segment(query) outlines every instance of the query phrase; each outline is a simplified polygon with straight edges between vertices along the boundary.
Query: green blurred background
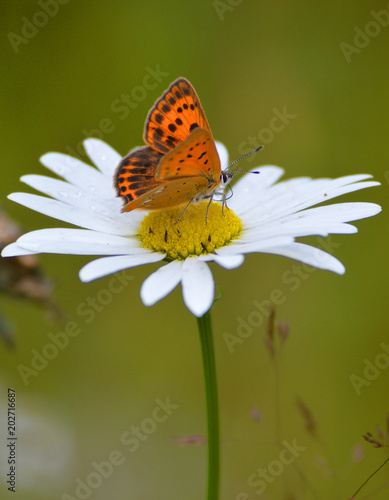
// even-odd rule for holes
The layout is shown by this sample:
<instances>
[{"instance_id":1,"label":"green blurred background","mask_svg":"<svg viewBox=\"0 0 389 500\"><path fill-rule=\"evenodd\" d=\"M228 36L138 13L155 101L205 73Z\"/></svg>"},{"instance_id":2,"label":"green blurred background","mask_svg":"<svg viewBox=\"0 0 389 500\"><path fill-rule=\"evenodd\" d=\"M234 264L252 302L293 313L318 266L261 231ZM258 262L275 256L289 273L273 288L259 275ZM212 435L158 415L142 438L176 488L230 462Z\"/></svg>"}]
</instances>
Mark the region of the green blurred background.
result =
<instances>
[{"instance_id":1,"label":"green blurred background","mask_svg":"<svg viewBox=\"0 0 389 500\"><path fill-rule=\"evenodd\" d=\"M37 159L47 151L81 151L80 142L88 135L100 136L123 155L142 142L143 123L149 108L175 78L185 75L197 89L215 137L225 143L233 160L240 155L250 137L268 144L252 161L241 162L242 169L269 163L284 167L286 176L336 177L356 173L371 173L383 186L343 197L341 201L371 201L383 205L383 214L357 223L358 235L331 237L335 254L348 268L343 277L318 270L300 277L295 291L282 278L287 271L295 274L293 261L268 255L248 255L244 267L228 272L213 265L214 277L225 293L213 313L220 396L222 444L222 499L247 500L259 497L247 478L279 457L278 438L307 448L267 487L262 499L347 499L387 457L386 451L362 443L362 434L384 424L389 410L388 393L389 370L381 369L377 377L357 395L349 379L353 374L362 377L366 359L373 361L382 351L380 343L389 341L387 322L388 242L386 206L389 176L388 124L389 108L389 28L373 24L371 10L389 12L389 4L379 1L308 2L200 1L140 1L47 2L2 0L0 9L1 41L1 118L2 166L1 199L9 214L27 230L64 225L5 200L9 192L29 190L18 179L26 173L47 174ZM43 350L49 334L61 331L63 325L50 321L40 308L2 296L1 309L15 327L18 345L14 353L0 345L1 436L6 426L6 387L17 389L20 436L18 492L13 498L40 499L76 498L76 478L84 480L95 470L92 463L106 461L113 450L120 450L125 461L84 498L103 499L205 499L206 447L201 445L180 446L176 438L206 435L202 368L196 322L183 305L180 288L153 308L143 307L138 294L141 283L157 265L130 269L131 282L87 324L76 308L108 286L110 277L87 285L78 280L78 270L90 257L43 255L39 261L56 283L55 299L82 332L25 386L16 368L21 364L31 367L32 349ZM253 302L266 300L276 287L287 297L277 310L277 319L290 321L291 336L285 345L276 370L264 345L265 327L255 328L253 334L230 354L222 334L236 334L239 316L246 319L253 310ZM157 400L167 398L180 406L132 453L120 443L120 435L151 416ZM160 83L126 111L117 109L119 98L141 85L149 67L163 72ZM357 498L388 499L387 466L369 483ZM265 141L275 109L295 115L288 125ZM316 419L316 437L309 435L295 403L298 396L304 401ZM372 34L355 42L367 46L352 50L357 27ZM49 4L53 10L47 21L36 13ZM254 406L262 415L262 422L255 421L249 412ZM360 442L363 459L355 463L355 447ZM45 25L33 31L23 26L32 21ZM276 398L279 402L280 422L277 426ZM3 458L1 484L4 489L5 467ZM30 38L20 43L23 28Z\"/></svg>"}]
</instances>

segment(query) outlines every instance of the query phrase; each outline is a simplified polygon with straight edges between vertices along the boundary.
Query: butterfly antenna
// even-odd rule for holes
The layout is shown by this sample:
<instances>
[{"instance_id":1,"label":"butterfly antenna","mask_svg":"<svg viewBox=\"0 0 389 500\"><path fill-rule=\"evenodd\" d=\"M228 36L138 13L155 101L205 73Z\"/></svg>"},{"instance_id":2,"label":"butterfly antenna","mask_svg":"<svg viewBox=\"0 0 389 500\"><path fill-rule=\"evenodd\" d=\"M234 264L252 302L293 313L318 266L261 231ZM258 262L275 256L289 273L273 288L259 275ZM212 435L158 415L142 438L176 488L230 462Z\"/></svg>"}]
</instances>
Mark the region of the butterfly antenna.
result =
<instances>
[{"instance_id":1,"label":"butterfly antenna","mask_svg":"<svg viewBox=\"0 0 389 500\"><path fill-rule=\"evenodd\" d=\"M261 145L256 149L248 153L247 153L241 157L232 162L228 167L228 169L233 165L246 157L258 152L259 151L264 147ZM243 171L235 170L233 171L240 172L245 172L247 171ZM260 173L258 172L251 172L254 173Z\"/></svg>"}]
</instances>

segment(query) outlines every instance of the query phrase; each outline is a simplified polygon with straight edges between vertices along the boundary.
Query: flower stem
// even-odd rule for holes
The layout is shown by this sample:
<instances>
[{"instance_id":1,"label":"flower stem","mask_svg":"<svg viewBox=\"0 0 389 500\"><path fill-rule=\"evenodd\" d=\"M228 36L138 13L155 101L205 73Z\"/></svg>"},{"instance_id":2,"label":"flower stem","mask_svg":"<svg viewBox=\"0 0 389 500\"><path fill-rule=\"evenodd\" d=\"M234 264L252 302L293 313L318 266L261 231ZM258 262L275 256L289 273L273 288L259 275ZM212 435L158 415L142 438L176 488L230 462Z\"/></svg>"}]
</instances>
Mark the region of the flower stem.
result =
<instances>
[{"instance_id":1,"label":"flower stem","mask_svg":"<svg viewBox=\"0 0 389 500\"><path fill-rule=\"evenodd\" d=\"M216 372L211 315L210 310L204 315L197 320L202 350L205 383L207 412L208 446L208 475L207 500L218 500L219 496L220 466L219 437L219 416L217 387Z\"/></svg>"}]
</instances>

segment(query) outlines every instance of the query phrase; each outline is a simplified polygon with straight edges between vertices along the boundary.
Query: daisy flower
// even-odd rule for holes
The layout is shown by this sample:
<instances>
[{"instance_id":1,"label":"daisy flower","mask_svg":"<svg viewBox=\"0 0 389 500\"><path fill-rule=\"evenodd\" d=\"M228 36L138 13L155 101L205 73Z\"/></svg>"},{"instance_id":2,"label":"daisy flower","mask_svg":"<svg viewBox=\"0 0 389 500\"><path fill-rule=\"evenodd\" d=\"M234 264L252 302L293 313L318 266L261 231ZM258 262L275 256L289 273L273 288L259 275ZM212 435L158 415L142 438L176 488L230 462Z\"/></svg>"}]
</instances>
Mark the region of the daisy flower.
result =
<instances>
[{"instance_id":1,"label":"daisy flower","mask_svg":"<svg viewBox=\"0 0 389 500\"><path fill-rule=\"evenodd\" d=\"M304 177L278 182L284 171L276 166L260 167L260 175L245 175L235 184L233 194L223 215L221 203L211 203L206 224L205 215L208 202L191 205L178 224L174 224L182 212L181 207L164 211L137 211L121 213L122 200L116 197L113 185L114 172L122 157L108 145L98 139L87 139L84 143L86 151L97 169L79 160L60 153L47 153L41 159L42 164L65 180L39 175L25 175L20 180L49 197L25 193L12 193L9 199L36 211L81 228L49 228L29 232L2 250L2 257L47 253L106 256L91 261L79 271L81 281L88 282L131 267L164 261L164 265L147 277L140 289L141 299L146 306L151 306L166 296L181 282L184 303L194 316L201 317L210 309L214 299L214 281L208 262L214 262L227 270L242 266L245 254L259 252L284 256L317 268L343 274L345 269L342 263L333 256L318 248L296 241L296 238L315 235L326 237L331 234L354 234L358 229L348 222L377 215L382 207L372 203L355 202L333 204L310 208L344 194L378 185L369 175L352 175L334 179L315 179ZM224 145L217 143L222 169L227 169L228 155Z\"/></svg>"}]
</instances>

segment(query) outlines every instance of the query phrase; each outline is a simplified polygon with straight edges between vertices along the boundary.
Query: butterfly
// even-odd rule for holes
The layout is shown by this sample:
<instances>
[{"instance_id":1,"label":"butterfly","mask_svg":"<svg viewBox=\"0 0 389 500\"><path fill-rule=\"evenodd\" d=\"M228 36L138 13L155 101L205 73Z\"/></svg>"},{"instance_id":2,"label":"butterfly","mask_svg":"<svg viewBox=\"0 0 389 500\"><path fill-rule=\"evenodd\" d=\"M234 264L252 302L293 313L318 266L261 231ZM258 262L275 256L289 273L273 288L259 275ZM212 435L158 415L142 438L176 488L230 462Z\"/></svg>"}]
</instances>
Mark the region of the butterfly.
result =
<instances>
[{"instance_id":1,"label":"butterfly","mask_svg":"<svg viewBox=\"0 0 389 500\"><path fill-rule=\"evenodd\" d=\"M123 197L125 204L121 212L131 211L135 209L162 210L186 204L183 214L190 204L208 198L210 204L215 194L221 194L223 198L223 208L225 203L224 187L231 181L234 172L222 171L220 161L212 134L198 96L190 82L184 78L177 78L155 103L149 112L145 122L143 138L147 145L133 149L129 154L122 159L116 170L114 177L114 186L118 196Z\"/></svg>"}]
</instances>

